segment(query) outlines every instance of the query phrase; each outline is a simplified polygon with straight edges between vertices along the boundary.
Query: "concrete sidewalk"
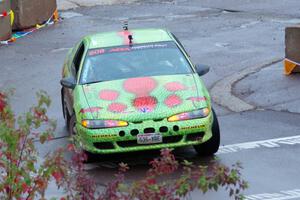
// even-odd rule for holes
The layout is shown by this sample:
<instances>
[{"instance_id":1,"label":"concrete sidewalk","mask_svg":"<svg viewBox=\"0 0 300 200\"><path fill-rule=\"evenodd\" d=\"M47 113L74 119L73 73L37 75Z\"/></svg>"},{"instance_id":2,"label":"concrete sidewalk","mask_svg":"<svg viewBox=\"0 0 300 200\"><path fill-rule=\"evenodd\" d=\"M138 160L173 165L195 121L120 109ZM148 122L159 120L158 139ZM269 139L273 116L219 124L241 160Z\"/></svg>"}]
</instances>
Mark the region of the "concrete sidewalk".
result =
<instances>
[{"instance_id":1,"label":"concrete sidewalk","mask_svg":"<svg viewBox=\"0 0 300 200\"><path fill-rule=\"evenodd\" d=\"M127 3L131 3L136 1L138 0L57 0L58 8L58 10L65 10L74 9L80 7L89 7L103 5L123 4Z\"/></svg>"},{"instance_id":2,"label":"concrete sidewalk","mask_svg":"<svg viewBox=\"0 0 300 200\"><path fill-rule=\"evenodd\" d=\"M243 79L237 82L233 87L233 93L243 100L259 109L273 110L281 112L285 112L300 113L300 102L299 83L300 85L299 73L295 73L289 76L283 74L283 62L279 62L274 64L267 67L263 68L255 73L249 75Z\"/></svg>"}]
</instances>

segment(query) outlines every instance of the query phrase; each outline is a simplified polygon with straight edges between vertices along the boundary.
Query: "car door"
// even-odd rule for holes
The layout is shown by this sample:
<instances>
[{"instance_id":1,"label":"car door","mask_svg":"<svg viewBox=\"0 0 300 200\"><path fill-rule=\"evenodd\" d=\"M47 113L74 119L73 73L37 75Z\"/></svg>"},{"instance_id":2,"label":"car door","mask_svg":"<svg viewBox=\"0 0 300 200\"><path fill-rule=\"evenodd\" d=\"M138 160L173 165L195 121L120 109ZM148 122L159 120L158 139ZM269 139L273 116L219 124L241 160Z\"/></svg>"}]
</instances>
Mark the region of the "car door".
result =
<instances>
[{"instance_id":1,"label":"car door","mask_svg":"<svg viewBox=\"0 0 300 200\"><path fill-rule=\"evenodd\" d=\"M80 66L82 62L85 50L85 46L83 42L76 46L79 47L73 50L76 52L73 57L69 66L70 76L74 76L72 77L76 80L76 84L77 83ZM73 106L74 102L73 93L73 89L64 88L64 100L70 115L74 114L73 113Z\"/></svg>"}]
</instances>

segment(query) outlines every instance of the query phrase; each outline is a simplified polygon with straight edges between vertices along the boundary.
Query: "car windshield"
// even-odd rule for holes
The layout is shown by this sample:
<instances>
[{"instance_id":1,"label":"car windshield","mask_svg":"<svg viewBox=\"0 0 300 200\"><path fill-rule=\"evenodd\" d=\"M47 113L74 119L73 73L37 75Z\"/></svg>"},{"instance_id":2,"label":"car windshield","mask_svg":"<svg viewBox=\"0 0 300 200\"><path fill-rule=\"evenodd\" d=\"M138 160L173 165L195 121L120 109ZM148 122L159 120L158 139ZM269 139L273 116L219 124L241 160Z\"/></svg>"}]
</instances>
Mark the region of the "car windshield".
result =
<instances>
[{"instance_id":1,"label":"car windshield","mask_svg":"<svg viewBox=\"0 0 300 200\"><path fill-rule=\"evenodd\" d=\"M112 47L108 48L92 49L88 51L82 71L80 80L81 84L85 84L97 82L138 77L183 74L189 74L193 72L188 62L185 57L174 42L161 42L159 43L151 43L139 45Z\"/></svg>"}]
</instances>

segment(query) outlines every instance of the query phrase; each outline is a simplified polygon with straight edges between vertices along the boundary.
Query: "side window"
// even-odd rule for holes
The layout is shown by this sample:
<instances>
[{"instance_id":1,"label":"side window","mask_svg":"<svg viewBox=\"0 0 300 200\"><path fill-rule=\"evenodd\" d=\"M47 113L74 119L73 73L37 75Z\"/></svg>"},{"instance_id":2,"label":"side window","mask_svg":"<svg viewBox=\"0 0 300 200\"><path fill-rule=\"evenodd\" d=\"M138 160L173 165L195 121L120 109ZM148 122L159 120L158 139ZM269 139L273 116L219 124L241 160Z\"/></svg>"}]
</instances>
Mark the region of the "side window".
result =
<instances>
[{"instance_id":1,"label":"side window","mask_svg":"<svg viewBox=\"0 0 300 200\"><path fill-rule=\"evenodd\" d=\"M77 76L77 75L80 65L81 61L83 57L84 49L85 49L84 44L80 44L80 45L74 57L72 64L72 73L76 78Z\"/></svg>"},{"instance_id":2,"label":"side window","mask_svg":"<svg viewBox=\"0 0 300 200\"><path fill-rule=\"evenodd\" d=\"M176 41L180 46L188 57L191 57L189 55L182 44L181 43L173 33L171 33L174 38Z\"/></svg>"}]
</instances>

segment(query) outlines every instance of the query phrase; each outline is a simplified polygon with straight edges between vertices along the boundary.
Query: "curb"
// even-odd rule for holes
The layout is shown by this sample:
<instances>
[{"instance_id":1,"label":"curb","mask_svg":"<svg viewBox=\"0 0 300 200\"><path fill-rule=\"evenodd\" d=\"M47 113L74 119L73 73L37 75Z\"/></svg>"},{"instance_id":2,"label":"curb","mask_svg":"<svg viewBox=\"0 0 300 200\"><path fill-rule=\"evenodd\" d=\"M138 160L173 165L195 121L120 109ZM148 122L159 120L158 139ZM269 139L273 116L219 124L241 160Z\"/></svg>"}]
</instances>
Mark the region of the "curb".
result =
<instances>
[{"instance_id":1,"label":"curb","mask_svg":"<svg viewBox=\"0 0 300 200\"><path fill-rule=\"evenodd\" d=\"M236 96L232 93L232 88L234 84L251 74L255 73L264 68L274 64L282 61L284 59L282 58L276 58L261 64L254 66L250 67L246 67L246 68L238 72L226 77L223 79L217 82L216 83L212 88L210 92L212 98L215 103L228 109L231 111L236 112L242 112L246 111L253 110L256 108L254 105L249 104Z\"/></svg>"}]
</instances>

